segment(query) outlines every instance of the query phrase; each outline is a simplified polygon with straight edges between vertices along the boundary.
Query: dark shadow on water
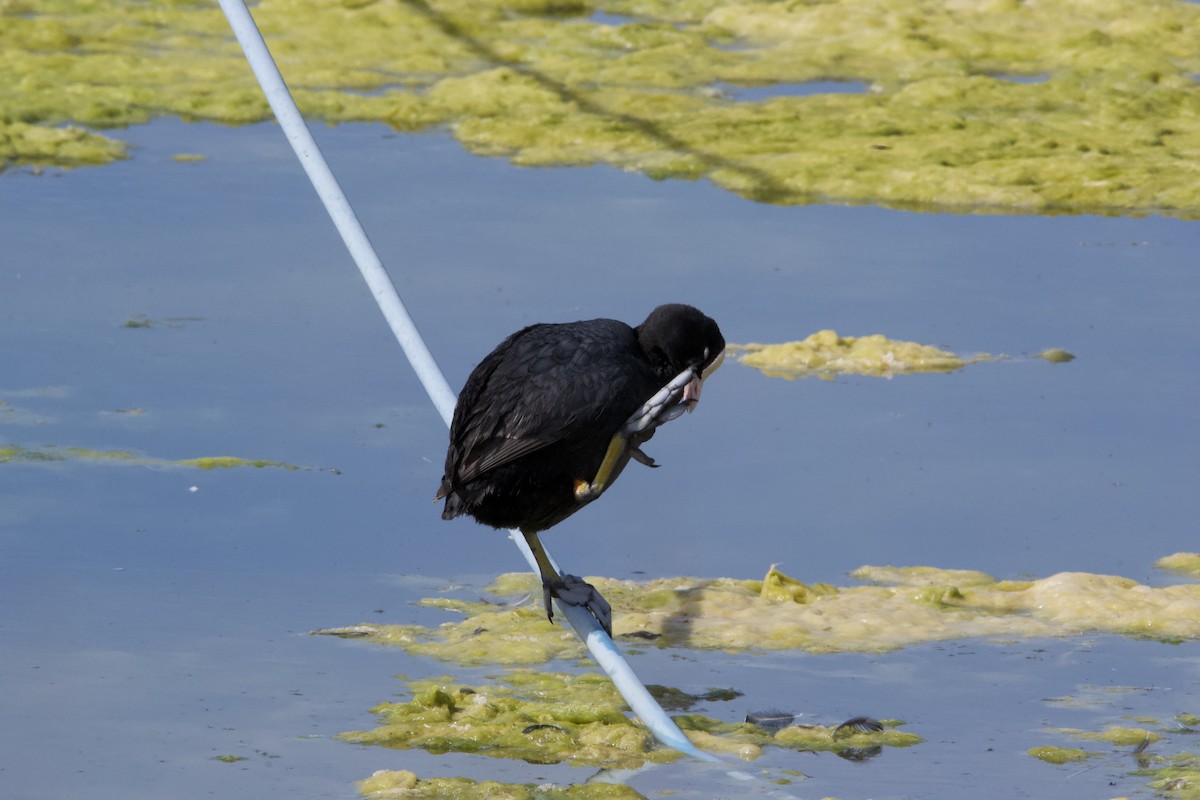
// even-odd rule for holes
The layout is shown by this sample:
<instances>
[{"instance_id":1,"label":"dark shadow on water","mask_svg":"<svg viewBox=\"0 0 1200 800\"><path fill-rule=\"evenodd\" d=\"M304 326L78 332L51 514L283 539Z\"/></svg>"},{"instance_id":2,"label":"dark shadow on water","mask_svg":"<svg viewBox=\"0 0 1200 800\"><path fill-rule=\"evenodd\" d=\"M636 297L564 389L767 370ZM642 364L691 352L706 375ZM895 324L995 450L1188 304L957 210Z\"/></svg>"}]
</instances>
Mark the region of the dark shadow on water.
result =
<instances>
[{"instance_id":1,"label":"dark shadow on water","mask_svg":"<svg viewBox=\"0 0 1200 800\"><path fill-rule=\"evenodd\" d=\"M507 68L535 82L558 97L562 102L574 104L581 112L610 121L652 139L668 150L694 157L707 171L726 170L744 177L751 184L738 192L744 196L757 202L793 204L819 201L819 196L789 188L764 171L719 155L701 150L679 138L657 122L603 106L592 99L581 95L576 89L525 64L503 57L486 42L474 37L453 20L421 0L400 0L407 6L424 16L444 34L460 43L476 56L490 64Z\"/></svg>"},{"instance_id":2,"label":"dark shadow on water","mask_svg":"<svg viewBox=\"0 0 1200 800\"><path fill-rule=\"evenodd\" d=\"M700 603L705 592L715 581L700 581L686 589L676 591L679 598L679 605L676 611L667 618L663 625L664 640L661 646L671 648L685 648L704 649L693 641L693 623L701 614Z\"/></svg>"}]
</instances>

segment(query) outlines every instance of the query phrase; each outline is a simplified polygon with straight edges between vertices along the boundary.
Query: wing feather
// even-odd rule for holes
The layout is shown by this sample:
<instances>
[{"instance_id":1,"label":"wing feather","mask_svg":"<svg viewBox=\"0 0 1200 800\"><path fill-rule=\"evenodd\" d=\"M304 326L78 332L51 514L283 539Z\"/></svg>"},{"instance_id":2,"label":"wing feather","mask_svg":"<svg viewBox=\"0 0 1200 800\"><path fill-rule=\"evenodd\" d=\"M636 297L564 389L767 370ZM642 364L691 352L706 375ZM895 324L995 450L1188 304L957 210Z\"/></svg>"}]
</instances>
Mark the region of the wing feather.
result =
<instances>
[{"instance_id":1,"label":"wing feather","mask_svg":"<svg viewBox=\"0 0 1200 800\"><path fill-rule=\"evenodd\" d=\"M583 323L532 326L510 336L473 371L460 396L452 427L452 439L445 478L438 497L488 472L551 445L590 435L610 437L653 391L655 379L648 366L643 367L630 354L635 342L633 330L614 320L593 320Z\"/></svg>"}]
</instances>

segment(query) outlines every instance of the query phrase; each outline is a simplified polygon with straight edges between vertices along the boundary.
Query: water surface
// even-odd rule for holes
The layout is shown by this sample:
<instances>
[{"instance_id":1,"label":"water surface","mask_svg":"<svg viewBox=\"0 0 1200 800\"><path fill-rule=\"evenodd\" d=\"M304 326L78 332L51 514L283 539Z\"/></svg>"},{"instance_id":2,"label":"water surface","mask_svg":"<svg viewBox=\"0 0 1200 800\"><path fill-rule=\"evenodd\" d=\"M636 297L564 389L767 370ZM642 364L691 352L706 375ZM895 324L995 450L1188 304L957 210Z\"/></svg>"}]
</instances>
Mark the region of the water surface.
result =
<instances>
[{"instance_id":1,"label":"water surface","mask_svg":"<svg viewBox=\"0 0 1200 800\"><path fill-rule=\"evenodd\" d=\"M0 794L19 800L97 791L113 796L343 797L376 768L517 782L584 781L578 769L355 747L330 737L372 725L369 707L403 690L394 674L480 680L497 670L466 670L351 641L307 637L312 628L380 620L433 625L448 617L410 602L452 587L467 594L523 564L503 536L466 522L442 523L433 499L446 435L275 127L226 128L161 121L128 131L135 158L103 169L1 175L0 443L131 451L164 460L228 454L307 467L205 471L88 461L0 464L0 717ZM1059 346L1079 356L1064 366L1016 360L940 375L783 382L730 362L710 381L698 412L664 429L646 448L664 467L630 472L604 499L545 537L563 566L588 575L760 577L773 562L801 580L839 582L861 563L975 568L1008 578L1087 570L1162 584L1154 559L1196 547L1194 481L1200 471L1195 309L1200 302L1196 223L1158 218L940 216L864 208L758 206L701 183L661 183L609 169L523 170L466 155L443 135L396 137L377 125L315 131L452 386L502 337L527 323L610 316L636 323L658 302L689 301L716 318L731 342L796 340L820 328L928 342L960 353L1032 353ZM703 710L722 719L777 706L829 723L859 713L902 719L927 742L865 763L774 752L749 769L799 768L814 778L789 789L802 797L1150 796L1126 757L1054 768L1024 754L1055 739L1048 726L1104 727L1130 716L1200 712L1200 653L1195 642L1171 645L1104 636L1061 641L948 643L881 655L742 654L647 650L632 659L643 679L690 690L733 685L747 696ZM639 792L711 796L715 779L685 762L634 777ZM1094 698L1078 705L1046 702L1067 695Z\"/></svg>"}]
</instances>

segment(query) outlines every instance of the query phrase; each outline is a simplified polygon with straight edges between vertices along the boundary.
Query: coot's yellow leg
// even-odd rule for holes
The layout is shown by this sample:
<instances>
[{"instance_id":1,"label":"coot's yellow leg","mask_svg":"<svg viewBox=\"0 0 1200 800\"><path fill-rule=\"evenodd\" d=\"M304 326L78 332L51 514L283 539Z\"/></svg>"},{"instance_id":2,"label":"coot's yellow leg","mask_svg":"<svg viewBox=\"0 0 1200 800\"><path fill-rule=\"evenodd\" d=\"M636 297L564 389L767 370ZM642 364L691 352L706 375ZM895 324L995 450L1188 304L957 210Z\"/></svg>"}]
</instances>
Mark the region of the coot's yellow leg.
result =
<instances>
[{"instance_id":1,"label":"coot's yellow leg","mask_svg":"<svg viewBox=\"0 0 1200 800\"><path fill-rule=\"evenodd\" d=\"M536 560L544 586L548 586L560 580L560 576L552 564L540 541L536 532L521 531ZM547 587L547 609L549 613L549 591Z\"/></svg>"},{"instance_id":2,"label":"coot's yellow leg","mask_svg":"<svg viewBox=\"0 0 1200 800\"><path fill-rule=\"evenodd\" d=\"M576 499L582 502L599 496L605 489L619 460L629 446L626 439L619 431L611 439L604 458L593 480L589 483L582 481L577 482L575 486L575 493Z\"/></svg>"},{"instance_id":3,"label":"coot's yellow leg","mask_svg":"<svg viewBox=\"0 0 1200 800\"><path fill-rule=\"evenodd\" d=\"M611 638L612 632L611 606L591 585L577 576L564 574L560 575L555 569L539 540L537 532L521 531L535 558L542 579L545 609L549 620L553 621L552 597L556 597L567 604L586 608Z\"/></svg>"}]
</instances>

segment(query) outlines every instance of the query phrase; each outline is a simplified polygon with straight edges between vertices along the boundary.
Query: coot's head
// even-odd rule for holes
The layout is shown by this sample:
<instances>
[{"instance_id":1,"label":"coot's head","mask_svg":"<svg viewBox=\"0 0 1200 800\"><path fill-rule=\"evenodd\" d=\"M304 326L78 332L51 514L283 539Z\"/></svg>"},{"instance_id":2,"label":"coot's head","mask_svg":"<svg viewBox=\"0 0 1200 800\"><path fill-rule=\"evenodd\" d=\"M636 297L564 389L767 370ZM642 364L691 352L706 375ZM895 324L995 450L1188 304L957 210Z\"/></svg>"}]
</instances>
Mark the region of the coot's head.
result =
<instances>
[{"instance_id":1,"label":"coot's head","mask_svg":"<svg viewBox=\"0 0 1200 800\"><path fill-rule=\"evenodd\" d=\"M690 411L698 401L701 384L720 364L724 357L725 341L715 321L692 306L681 304L667 304L654 309L643 323L636 328L637 338L641 348L655 369L667 381L690 367L695 373L694 380L689 383L682 400Z\"/></svg>"}]
</instances>

